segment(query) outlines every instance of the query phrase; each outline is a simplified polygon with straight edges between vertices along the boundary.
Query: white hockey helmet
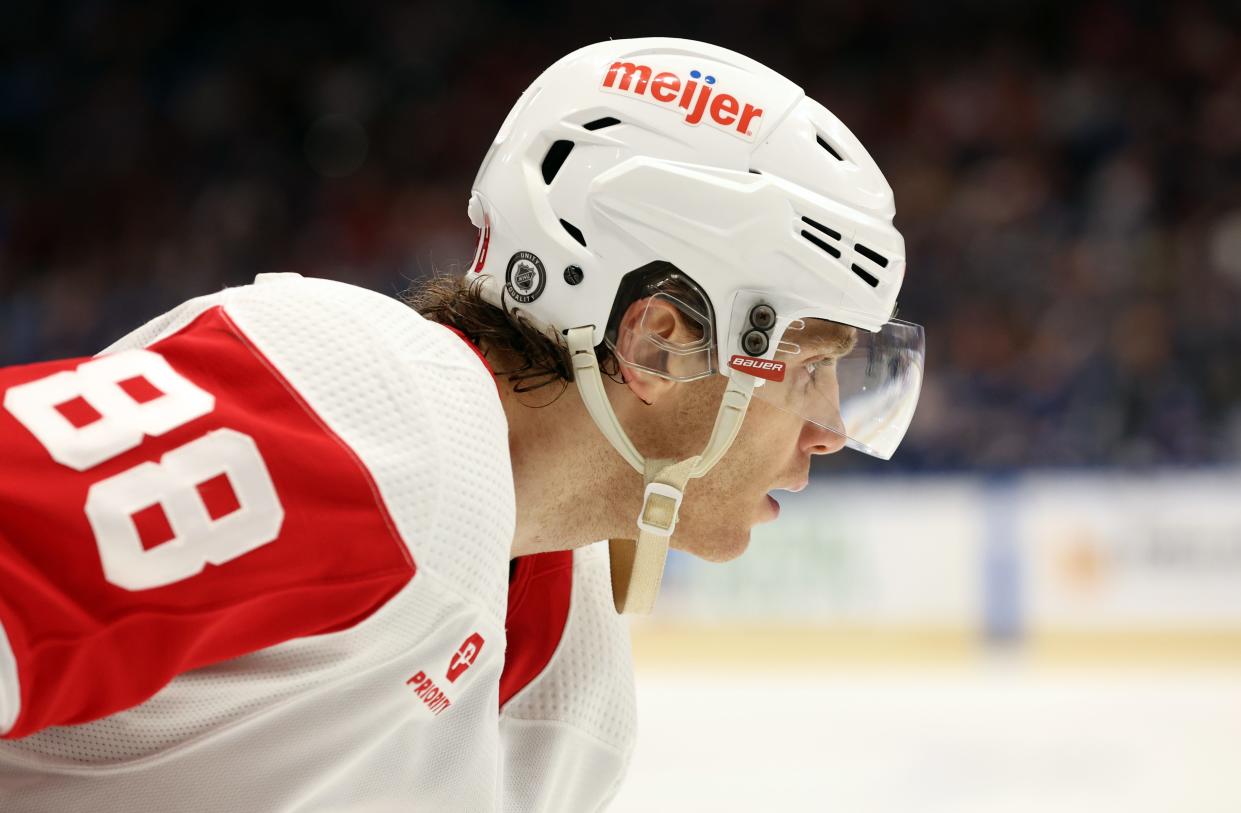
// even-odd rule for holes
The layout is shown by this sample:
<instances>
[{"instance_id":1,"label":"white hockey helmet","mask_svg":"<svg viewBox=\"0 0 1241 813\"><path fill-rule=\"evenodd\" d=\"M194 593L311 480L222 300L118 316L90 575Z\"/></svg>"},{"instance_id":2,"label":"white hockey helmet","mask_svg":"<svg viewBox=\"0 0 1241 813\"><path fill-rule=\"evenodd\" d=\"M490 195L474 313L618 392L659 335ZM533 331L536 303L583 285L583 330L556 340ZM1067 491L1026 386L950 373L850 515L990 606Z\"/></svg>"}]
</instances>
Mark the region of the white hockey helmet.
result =
<instances>
[{"instance_id":1,"label":"white hockey helmet","mask_svg":"<svg viewBox=\"0 0 1241 813\"><path fill-rule=\"evenodd\" d=\"M669 38L604 41L575 51L545 70L521 96L503 123L476 177L468 211L481 236L470 275L482 275L487 298L566 339L584 401L602 432L646 479L647 489L636 555L613 541L613 567L618 609L646 610L654 601L667 545L686 480L708 472L730 445L753 395L844 436L848 445L878 457L890 458L912 418L922 378L924 346L921 327L892 320L905 269L904 240L892 224L894 205L890 186L860 142L837 118L790 81L746 56L706 43ZM594 347L631 348L620 359L628 365L681 381L719 373L731 379L712 438L703 454L686 461L645 461L629 442L611 410L599 377ZM620 294L667 297L704 329L701 341L675 347L653 335L618 339L615 315ZM670 265L681 278L677 294L664 294L661 285ZM836 345L831 353L821 353L824 336ZM839 324L853 328L843 345Z\"/></svg>"}]
</instances>

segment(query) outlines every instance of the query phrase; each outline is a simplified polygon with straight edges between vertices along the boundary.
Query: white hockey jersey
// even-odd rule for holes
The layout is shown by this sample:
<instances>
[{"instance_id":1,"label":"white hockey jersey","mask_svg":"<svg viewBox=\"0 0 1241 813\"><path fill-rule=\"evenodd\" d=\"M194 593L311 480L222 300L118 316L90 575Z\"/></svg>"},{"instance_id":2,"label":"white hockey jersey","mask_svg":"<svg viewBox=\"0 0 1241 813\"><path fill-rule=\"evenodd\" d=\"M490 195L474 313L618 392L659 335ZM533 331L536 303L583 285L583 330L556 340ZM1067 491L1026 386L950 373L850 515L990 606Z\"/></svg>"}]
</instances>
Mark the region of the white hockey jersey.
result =
<instances>
[{"instance_id":1,"label":"white hockey jersey","mask_svg":"<svg viewBox=\"0 0 1241 813\"><path fill-rule=\"evenodd\" d=\"M469 343L387 297L342 284L281 274L189 302L140 329L95 358L0 369L0 749L0 810L25 813L88 811L594 811L606 807L625 772L634 736L634 699L627 629L612 609L606 550L600 546L509 561L515 512L506 423L492 376Z\"/></svg>"}]
</instances>

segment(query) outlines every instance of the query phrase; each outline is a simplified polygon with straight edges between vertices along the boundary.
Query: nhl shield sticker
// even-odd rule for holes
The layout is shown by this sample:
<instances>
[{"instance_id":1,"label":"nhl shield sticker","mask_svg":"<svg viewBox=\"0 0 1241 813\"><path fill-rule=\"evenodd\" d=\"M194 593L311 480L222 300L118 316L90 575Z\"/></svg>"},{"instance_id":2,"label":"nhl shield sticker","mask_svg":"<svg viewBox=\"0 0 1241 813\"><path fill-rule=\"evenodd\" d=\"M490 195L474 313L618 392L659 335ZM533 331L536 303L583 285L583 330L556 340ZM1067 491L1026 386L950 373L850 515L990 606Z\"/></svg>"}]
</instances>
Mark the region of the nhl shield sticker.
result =
<instances>
[{"instance_id":1,"label":"nhl shield sticker","mask_svg":"<svg viewBox=\"0 0 1241 813\"><path fill-rule=\"evenodd\" d=\"M525 304L535 301L543 292L546 282L546 274L542 261L533 253L526 251L520 251L512 255L508 263L506 275L506 288L509 295L518 302Z\"/></svg>"}]
</instances>

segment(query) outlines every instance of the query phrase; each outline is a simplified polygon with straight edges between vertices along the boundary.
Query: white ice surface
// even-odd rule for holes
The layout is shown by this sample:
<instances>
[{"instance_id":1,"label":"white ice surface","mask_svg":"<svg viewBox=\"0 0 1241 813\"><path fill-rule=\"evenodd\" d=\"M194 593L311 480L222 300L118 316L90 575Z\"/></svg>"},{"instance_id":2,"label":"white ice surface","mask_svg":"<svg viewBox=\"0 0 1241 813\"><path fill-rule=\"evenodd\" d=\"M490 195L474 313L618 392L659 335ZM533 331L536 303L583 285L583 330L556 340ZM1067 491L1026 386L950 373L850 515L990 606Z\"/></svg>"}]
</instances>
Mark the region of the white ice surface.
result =
<instances>
[{"instance_id":1,"label":"white ice surface","mask_svg":"<svg viewBox=\"0 0 1241 813\"><path fill-rule=\"evenodd\" d=\"M638 675L639 739L628 781L610 810L614 813L665 811L839 811L846 813L1236 813L1241 810L1241 669L1030 670L1002 664L976 668L851 669L801 673L644 672Z\"/></svg>"}]
</instances>

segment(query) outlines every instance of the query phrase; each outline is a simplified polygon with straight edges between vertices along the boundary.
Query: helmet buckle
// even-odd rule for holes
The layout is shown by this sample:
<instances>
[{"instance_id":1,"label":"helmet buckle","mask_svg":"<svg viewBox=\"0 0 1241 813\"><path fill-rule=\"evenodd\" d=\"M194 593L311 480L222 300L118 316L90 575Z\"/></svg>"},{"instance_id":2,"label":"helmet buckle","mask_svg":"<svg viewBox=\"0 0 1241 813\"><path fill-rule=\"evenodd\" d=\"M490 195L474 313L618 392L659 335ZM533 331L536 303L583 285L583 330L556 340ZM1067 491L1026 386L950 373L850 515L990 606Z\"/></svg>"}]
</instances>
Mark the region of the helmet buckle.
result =
<instances>
[{"instance_id":1,"label":"helmet buckle","mask_svg":"<svg viewBox=\"0 0 1241 813\"><path fill-rule=\"evenodd\" d=\"M674 530L683 496L682 491L664 483L652 482L647 484L644 495L643 508L637 522L638 528L644 532L663 537L670 537Z\"/></svg>"}]
</instances>

